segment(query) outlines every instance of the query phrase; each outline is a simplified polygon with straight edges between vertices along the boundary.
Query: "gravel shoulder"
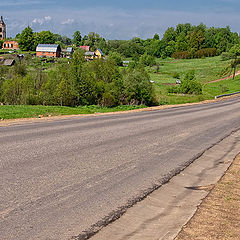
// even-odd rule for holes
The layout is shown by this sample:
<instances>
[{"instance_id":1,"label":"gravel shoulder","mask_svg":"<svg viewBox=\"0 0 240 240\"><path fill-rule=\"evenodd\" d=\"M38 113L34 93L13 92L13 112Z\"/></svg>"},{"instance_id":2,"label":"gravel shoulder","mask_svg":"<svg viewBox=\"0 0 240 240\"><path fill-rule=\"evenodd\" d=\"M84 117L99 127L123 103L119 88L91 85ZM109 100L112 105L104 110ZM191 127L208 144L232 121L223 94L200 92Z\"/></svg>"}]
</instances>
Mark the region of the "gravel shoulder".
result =
<instances>
[{"instance_id":1,"label":"gravel shoulder","mask_svg":"<svg viewBox=\"0 0 240 240\"><path fill-rule=\"evenodd\" d=\"M178 236L175 240L202 240L206 239L209 240L213 239L236 240L240 239L240 230L239 226L240 220L240 155L238 155L226 173L212 190L207 197L203 202L198 209L196 213L190 221L184 226L182 230Z\"/></svg>"}]
</instances>

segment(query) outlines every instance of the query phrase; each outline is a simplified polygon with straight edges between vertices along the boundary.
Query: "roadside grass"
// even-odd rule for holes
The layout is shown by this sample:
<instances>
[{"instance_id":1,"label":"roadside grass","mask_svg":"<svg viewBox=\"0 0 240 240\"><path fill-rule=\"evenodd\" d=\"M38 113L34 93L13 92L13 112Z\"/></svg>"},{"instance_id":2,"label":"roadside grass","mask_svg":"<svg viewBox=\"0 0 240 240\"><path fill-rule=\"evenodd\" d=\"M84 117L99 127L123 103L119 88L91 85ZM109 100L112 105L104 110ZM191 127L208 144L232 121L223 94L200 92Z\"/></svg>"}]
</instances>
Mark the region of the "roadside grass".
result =
<instances>
[{"instance_id":1,"label":"roadside grass","mask_svg":"<svg viewBox=\"0 0 240 240\"><path fill-rule=\"evenodd\" d=\"M94 106L96 105L90 106L69 107L53 106L40 106L20 105L3 105L5 106L0 106L0 120L2 119L6 119L29 118L38 118L50 116L72 115L101 113L110 112L125 111L143 108L147 108L146 107L145 105L133 106L121 105L117 107L108 108L106 107Z\"/></svg>"},{"instance_id":2,"label":"roadside grass","mask_svg":"<svg viewBox=\"0 0 240 240\"><path fill-rule=\"evenodd\" d=\"M227 94L231 93L238 92L240 91L240 76L237 76L234 81L232 78L227 80L223 80L221 81L208 84L207 84L203 86L203 90L204 96L211 98L218 95Z\"/></svg>"}]
</instances>

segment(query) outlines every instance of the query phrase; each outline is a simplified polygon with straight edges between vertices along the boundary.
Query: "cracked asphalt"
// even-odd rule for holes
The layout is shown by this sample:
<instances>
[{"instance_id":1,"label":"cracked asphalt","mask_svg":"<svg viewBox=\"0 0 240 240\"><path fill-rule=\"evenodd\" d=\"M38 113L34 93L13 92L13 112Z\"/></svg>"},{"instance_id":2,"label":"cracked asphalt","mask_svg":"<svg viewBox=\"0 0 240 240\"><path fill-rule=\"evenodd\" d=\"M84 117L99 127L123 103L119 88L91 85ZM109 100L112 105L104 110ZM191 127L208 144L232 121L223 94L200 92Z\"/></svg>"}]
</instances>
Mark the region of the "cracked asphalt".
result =
<instances>
[{"instance_id":1,"label":"cracked asphalt","mask_svg":"<svg viewBox=\"0 0 240 240\"><path fill-rule=\"evenodd\" d=\"M240 98L236 97L228 100L206 104L174 108L157 111L87 117L78 117L31 123L21 123L14 125L0 127L0 232L1 240L23 240L30 239L50 240L83 239L121 215L126 209L142 199L149 193L160 186L187 166L205 151L234 131L240 128Z\"/></svg>"}]
</instances>

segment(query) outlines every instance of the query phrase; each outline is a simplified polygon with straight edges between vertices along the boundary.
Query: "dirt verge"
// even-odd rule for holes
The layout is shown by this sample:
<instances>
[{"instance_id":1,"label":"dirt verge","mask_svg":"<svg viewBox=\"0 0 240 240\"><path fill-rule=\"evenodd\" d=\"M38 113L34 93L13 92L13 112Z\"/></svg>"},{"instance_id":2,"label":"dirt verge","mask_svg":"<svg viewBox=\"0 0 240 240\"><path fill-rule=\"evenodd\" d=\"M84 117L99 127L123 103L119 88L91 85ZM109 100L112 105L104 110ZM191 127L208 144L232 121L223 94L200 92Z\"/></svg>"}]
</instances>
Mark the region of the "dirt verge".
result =
<instances>
[{"instance_id":1,"label":"dirt verge","mask_svg":"<svg viewBox=\"0 0 240 240\"><path fill-rule=\"evenodd\" d=\"M203 202L198 209L196 213L193 217L182 230L178 236L175 240L211 240L215 239L228 240L240 240L240 155L238 155L226 173L214 188Z\"/></svg>"}]
</instances>

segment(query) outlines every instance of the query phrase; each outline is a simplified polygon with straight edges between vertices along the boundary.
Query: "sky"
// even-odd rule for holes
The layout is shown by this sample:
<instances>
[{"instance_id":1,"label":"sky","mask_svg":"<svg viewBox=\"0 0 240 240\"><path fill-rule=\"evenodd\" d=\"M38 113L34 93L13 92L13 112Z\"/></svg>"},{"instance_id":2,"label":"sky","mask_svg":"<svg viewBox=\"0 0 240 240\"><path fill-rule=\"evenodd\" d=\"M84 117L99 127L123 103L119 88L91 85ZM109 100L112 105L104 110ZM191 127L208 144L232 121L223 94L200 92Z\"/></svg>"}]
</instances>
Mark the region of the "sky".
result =
<instances>
[{"instance_id":1,"label":"sky","mask_svg":"<svg viewBox=\"0 0 240 240\"><path fill-rule=\"evenodd\" d=\"M118 1L112 0L1 0L0 7L0 15L2 15L7 25L7 33L8 37L15 37L16 34L21 32L28 25L35 31L49 30L55 33L72 37L73 33L78 30L84 35L90 32L96 32L106 39L130 39L134 37L140 37L144 39L152 37L157 32L161 37L168 27L174 27L180 23L189 23L196 25L203 23L210 27L223 27L230 26L233 32L240 32L240 15L238 12L240 8L240 0L122 0Z\"/></svg>"}]
</instances>

